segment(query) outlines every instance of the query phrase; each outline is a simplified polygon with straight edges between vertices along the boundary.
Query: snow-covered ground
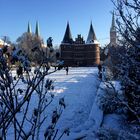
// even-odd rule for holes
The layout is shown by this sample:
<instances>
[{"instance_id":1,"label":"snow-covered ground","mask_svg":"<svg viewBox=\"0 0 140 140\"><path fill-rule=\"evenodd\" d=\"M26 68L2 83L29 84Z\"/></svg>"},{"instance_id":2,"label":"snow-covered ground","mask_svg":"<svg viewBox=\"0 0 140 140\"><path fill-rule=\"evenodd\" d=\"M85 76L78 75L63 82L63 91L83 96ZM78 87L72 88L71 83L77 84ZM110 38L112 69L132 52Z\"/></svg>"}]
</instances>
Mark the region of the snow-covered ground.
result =
<instances>
[{"instance_id":1,"label":"snow-covered ground","mask_svg":"<svg viewBox=\"0 0 140 140\"><path fill-rule=\"evenodd\" d=\"M93 132L100 124L102 120L102 117L103 113L98 107L95 102L95 98L100 84L100 81L98 77L98 69L94 67L82 67L80 68L69 68L69 73L70 74L66 75L66 71L63 69L47 76L45 77L51 79L54 81L54 90L50 92L52 93L50 94L54 94L54 98L52 103L51 103L47 109L47 111L48 117L46 122L45 120L45 125L42 126L40 133L42 133L40 138L44 140L44 130L51 122L51 117L53 113L53 111L57 108L59 101L60 98L64 97L65 103L66 103L66 107L63 112L58 122L56 127L59 131L58 135L59 134L61 134L65 128L69 128L70 132L69 136L65 135L61 138L64 140L72 140L77 138L84 137L86 136L88 140L93 139L93 138L92 134L90 137L91 131ZM34 108L36 105L36 96L32 96L31 108ZM22 87L22 82L18 85ZM8 136L10 137L13 135L11 134ZM28 125L27 128L28 130Z\"/></svg>"},{"instance_id":2,"label":"snow-covered ground","mask_svg":"<svg viewBox=\"0 0 140 140\"><path fill-rule=\"evenodd\" d=\"M65 70L62 70L48 76L50 77L50 78L55 80L55 90L53 91L55 95L55 99L49 108L50 112L54 110L55 107L58 103L59 98L64 97L66 105L66 109L64 110L62 115L60 119L59 120L57 127L61 130L68 128L70 129L70 136L66 137L63 138L66 139L73 139L73 137L79 137L85 133L90 127L94 125L94 120L92 120L88 121L90 116L91 111L94 103L94 101L100 82L98 78L97 72L98 72L97 68L88 68L82 67L84 68L71 68L69 69L69 73L67 76Z\"/></svg>"},{"instance_id":3,"label":"snow-covered ground","mask_svg":"<svg viewBox=\"0 0 140 140\"><path fill-rule=\"evenodd\" d=\"M123 130L123 127L121 122L123 119L121 115L113 114L109 114L105 115L99 107L99 102L103 95L106 95L106 86L105 82L101 82L98 76L98 69L95 67L82 67L80 68L69 68L69 74L67 75L64 69L61 70L46 76L45 79L52 79L54 82L54 90L49 91L48 96L49 98L53 93L54 97L52 102L44 112L47 117L46 121L42 125L40 131L39 139L44 139L44 134L45 130L51 123L52 116L57 107L61 98L65 98L64 99L66 106L60 117L56 126L56 128L58 131L56 139L58 139L64 131L65 129L69 128L70 132L69 136L65 135L60 139L65 140L98 140L97 135L99 131L102 133L108 132L106 135L110 135L107 129L104 129L104 127L114 131L114 129L116 134ZM33 112L37 105L38 99L36 94L32 94L31 100L29 108L30 108L27 117L29 118ZM120 90L120 86L119 82L114 81L115 89ZM11 130L7 137L10 140L14 134L11 127ZM20 80L18 86L23 89L27 87L21 82ZM27 132L30 128L28 122L24 127ZM22 118L23 113L18 113L17 115L18 119ZM22 94L19 98L19 100L22 99ZM15 74L15 71L12 73ZM53 69L49 70L52 71ZM103 127L103 132L102 130Z\"/></svg>"}]
</instances>

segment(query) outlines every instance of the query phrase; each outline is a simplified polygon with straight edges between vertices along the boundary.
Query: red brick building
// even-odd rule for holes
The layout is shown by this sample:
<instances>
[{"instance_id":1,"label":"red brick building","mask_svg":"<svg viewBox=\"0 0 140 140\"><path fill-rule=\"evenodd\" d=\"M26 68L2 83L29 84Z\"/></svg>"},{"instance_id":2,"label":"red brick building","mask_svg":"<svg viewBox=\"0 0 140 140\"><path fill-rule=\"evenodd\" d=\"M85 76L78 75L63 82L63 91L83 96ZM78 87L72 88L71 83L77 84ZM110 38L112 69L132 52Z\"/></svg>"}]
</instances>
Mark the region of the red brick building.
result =
<instances>
[{"instance_id":1,"label":"red brick building","mask_svg":"<svg viewBox=\"0 0 140 140\"><path fill-rule=\"evenodd\" d=\"M69 23L67 23L67 25L64 37L62 42L60 46L61 57L62 58L60 59L64 61L64 65L67 66L95 66L99 64L100 62L100 55L99 44L96 38L96 36L93 27L91 22L89 33L88 36L86 43L84 40L82 36L80 35L77 36L77 38L75 38L75 41L73 40L70 29Z\"/></svg>"}]
</instances>

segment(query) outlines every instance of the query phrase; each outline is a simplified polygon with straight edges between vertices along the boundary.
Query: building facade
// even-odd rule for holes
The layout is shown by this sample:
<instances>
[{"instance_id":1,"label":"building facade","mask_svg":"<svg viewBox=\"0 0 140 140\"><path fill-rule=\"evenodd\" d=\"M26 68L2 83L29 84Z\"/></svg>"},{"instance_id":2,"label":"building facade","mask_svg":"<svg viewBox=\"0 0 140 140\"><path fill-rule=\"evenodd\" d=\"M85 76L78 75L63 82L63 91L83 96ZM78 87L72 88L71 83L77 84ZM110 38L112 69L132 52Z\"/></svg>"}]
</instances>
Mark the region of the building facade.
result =
<instances>
[{"instance_id":1,"label":"building facade","mask_svg":"<svg viewBox=\"0 0 140 140\"><path fill-rule=\"evenodd\" d=\"M81 35L79 34L75 40L73 40L70 29L69 23L67 23L67 25L64 37L62 42L60 46L61 61L62 59L64 62L64 66L97 66L100 62L100 57L99 42L97 41L95 33L91 22L89 33L88 36L86 43L85 41Z\"/></svg>"}]
</instances>

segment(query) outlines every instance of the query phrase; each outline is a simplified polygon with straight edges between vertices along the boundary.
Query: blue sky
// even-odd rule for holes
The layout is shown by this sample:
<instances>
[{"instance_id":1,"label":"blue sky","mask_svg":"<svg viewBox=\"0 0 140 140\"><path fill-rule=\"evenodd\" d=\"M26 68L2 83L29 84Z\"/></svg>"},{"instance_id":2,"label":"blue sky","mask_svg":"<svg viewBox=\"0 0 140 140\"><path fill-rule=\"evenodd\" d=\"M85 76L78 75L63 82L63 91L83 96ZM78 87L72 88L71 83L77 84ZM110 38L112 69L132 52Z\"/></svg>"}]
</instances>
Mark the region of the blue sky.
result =
<instances>
[{"instance_id":1,"label":"blue sky","mask_svg":"<svg viewBox=\"0 0 140 140\"><path fill-rule=\"evenodd\" d=\"M84 38L86 40L90 25L90 24L92 20L93 25L97 38L101 44L102 45L109 43L109 32L111 24L111 19L112 17L111 12L113 9L113 5L110 0L0 0L0 38L5 35L10 37L11 42L12 41L16 41L17 38L22 35L22 33L27 31L27 27L28 21L29 21L32 27L32 30L34 33L35 29L35 25L37 20L38 20L40 27L40 33L45 42L47 38L51 36L52 37L54 41L52 42L55 44L60 44L63 38L66 27L67 21L69 21L72 34L73 38L74 38L78 35L76 34L81 34Z\"/></svg>"}]
</instances>

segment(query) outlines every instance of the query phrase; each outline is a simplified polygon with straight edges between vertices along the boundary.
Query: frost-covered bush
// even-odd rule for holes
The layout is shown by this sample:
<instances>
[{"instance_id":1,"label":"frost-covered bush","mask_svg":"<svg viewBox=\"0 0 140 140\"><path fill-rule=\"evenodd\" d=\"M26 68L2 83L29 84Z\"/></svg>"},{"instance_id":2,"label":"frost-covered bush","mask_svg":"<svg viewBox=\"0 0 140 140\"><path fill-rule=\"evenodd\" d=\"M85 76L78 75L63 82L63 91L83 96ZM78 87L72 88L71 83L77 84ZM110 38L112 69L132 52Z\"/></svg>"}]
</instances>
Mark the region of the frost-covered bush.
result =
<instances>
[{"instance_id":1,"label":"frost-covered bush","mask_svg":"<svg viewBox=\"0 0 140 140\"><path fill-rule=\"evenodd\" d=\"M128 103L127 105L128 109L128 114L127 114L129 121L137 120L140 124L140 96L140 85L139 87L140 79L140 21L140 15L139 17L140 9L140 2L137 0L133 0L129 1L125 0L111 0L114 4L116 11L117 20L116 21L117 25L117 29L119 33L120 38L118 46L112 49L115 50L109 54L111 54L111 58L113 61L112 66L114 73L114 77L120 80L122 84Z\"/></svg>"},{"instance_id":2,"label":"frost-covered bush","mask_svg":"<svg viewBox=\"0 0 140 140\"><path fill-rule=\"evenodd\" d=\"M100 103L99 102L100 107L104 112L105 113L111 113L115 112L116 108L117 110L120 105L119 101L116 99L115 95L111 93L112 94L107 94L101 98Z\"/></svg>"},{"instance_id":3,"label":"frost-covered bush","mask_svg":"<svg viewBox=\"0 0 140 140\"><path fill-rule=\"evenodd\" d=\"M107 66L106 69L105 76L107 81L111 81L113 78L113 73Z\"/></svg>"},{"instance_id":4,"label":"frost-covered bush","mask_svg":"<svg viewBox=\"0 0 140 140\"><path fill-rule=\"evenodd\" d=\"M125 99L124 98L123 93L121 92L119 93L113 86L111 82L109 83L104 83L104 88L101 88L102 91L104 91L104 92L100 92L102 93L98 95L97 101L99 106L104 112L104 113L108 114L109 113L119 113L126 112L127 110L127 108L123 105L121 100Z\"/></svg>"},{"instance_id":5,"label":"frost-covered bush","mask_svg":"<svg viewBox=\"0 0 140 140\"><path fill-rule=\"evenodd\" d=\"M127 132L129 131L122 130L119 132L118 139L119 140L139 140L140 137L133 133Z\"/></svg>"},{"instance_id":6,"label":"frost-covered bush","mask_svg":"<svg viewBox=\"0 0 140 140\"><path fill-rule=\"evenodd\" d=\"M103 127L102 127L98 129L96 133L97 138L100 140L117 140L118 134L115 130L109 128Z\"/></svg>"},{"instance_id":7,"label":"frost-covered bush","mask_svg":"<svg viewBox=\"0 0 140 140\"><path fill-rule=\"evenodd\" d=\"M27 68L30 66L30 62L21 49L14 48L11 54L11 60L13 65L16 61L17 62L21 63L25 71L22 71L20 75L16 77L14 72L7 63L7 57L5 57L5 53L4 49L0 49L0 139L5 139L3 140L9 139L9 133L13 137L11 138L17 140L21 139L25 140L30 139L34 139L38 140L43 138L51 140L56 138L58 131L55 127L65 107L65 103L64 98L60 98L59 104L54 111L52 115L50 114L51 121L48 121L48 114L47 110L54 99L54 95L50 93L54 88L53 81L47 78L48 75L55 72L56 70L50 72L48 68L43 71L40 69L43 65L44 61L40 63L39 67L34 72ZM62 133L61 138L64 134L68 134L68 131L64 130ZM49 132L47 131L48 125L50 125ZM48 60L46 63L49 64ZM26 77L25 75L26 72ZM44 130L44 135L43 133Z\"/></svg>"},{"instance_id":8,"label":"frost-covered bush","mask_svg":"<svg viewBox=\"0 0 140 140\"><path fill-rule=\"evenodd\" d=\"M122 130L118 131L113 129L111 129L107 127L102 127L98 129L96 133L96 137L100 140L139 140L140 139L139 135L138 135L135 133L133 133L127 130Z\"/></svg>"}]
</instances>

